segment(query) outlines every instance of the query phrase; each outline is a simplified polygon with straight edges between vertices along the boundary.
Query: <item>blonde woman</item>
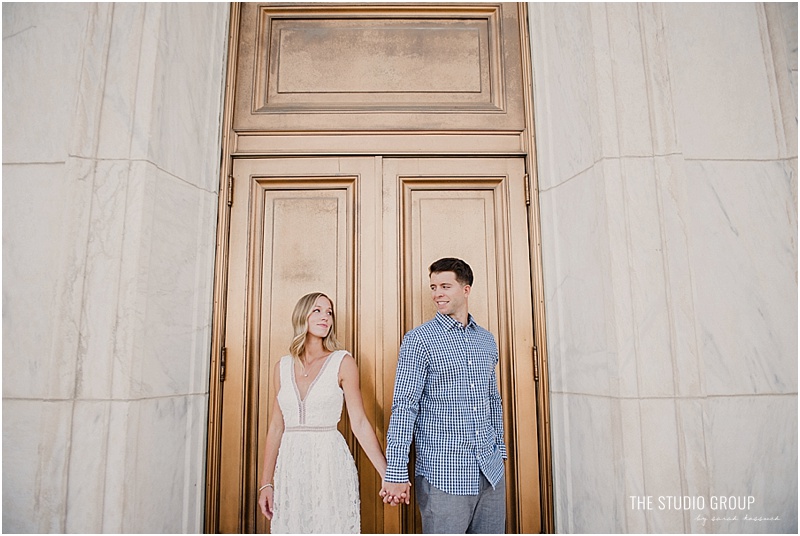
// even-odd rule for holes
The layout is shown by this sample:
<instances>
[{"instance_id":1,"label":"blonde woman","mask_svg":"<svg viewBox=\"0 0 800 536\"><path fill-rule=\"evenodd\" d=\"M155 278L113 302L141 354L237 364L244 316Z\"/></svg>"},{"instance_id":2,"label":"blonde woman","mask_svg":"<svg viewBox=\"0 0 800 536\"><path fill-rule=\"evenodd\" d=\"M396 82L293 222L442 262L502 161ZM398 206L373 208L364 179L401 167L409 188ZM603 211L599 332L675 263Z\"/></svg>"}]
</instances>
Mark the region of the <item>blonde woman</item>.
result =
<instances>
[{"instance_id":1,"label":"blonde woman","mask_svg":"<svg viewBox=\"0 0 800 536\"><path fill-rule=\"evenodd\" d=\"M356 467L344 439L337 429L344 400L354 434L382 479L386 469L386 461L373 429L364 412L356 361L338 342L335 335L335 314L332 300L322 293L312 293L302 297L295 306L292 318L294 337L289 349L290 355L285 356L276 364L273 375L277 396L273 402L264 455L264 466L258 502L262 512L271 521L271 533L360 533L360 503Z\"/></svg>"}]
</instances>

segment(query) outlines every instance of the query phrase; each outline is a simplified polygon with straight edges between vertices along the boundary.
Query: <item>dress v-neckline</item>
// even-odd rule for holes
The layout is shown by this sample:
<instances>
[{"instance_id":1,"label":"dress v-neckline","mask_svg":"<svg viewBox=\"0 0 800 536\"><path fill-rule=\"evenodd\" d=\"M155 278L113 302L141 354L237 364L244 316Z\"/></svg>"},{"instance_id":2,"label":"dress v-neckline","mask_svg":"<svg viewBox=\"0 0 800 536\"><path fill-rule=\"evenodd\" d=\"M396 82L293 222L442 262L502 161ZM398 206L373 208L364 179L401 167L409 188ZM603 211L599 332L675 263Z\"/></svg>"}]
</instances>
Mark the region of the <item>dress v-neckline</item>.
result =
<instances>
[{"instance_id":1,"label":"dress v-neckline","mask_svg":"<svg viewBox=\"0 0 800 536\"><path fill-rule=\"evenodd\" d=\"M305 396L301 396L300 390L296 378L295 364L292 361L292 382L299 401L302 405L307 399L312 389L325 370L331 358L337 351L333 351L325 359L325 361L316 375L309 385L306 391Z\"/></svg>"}]
</instances>

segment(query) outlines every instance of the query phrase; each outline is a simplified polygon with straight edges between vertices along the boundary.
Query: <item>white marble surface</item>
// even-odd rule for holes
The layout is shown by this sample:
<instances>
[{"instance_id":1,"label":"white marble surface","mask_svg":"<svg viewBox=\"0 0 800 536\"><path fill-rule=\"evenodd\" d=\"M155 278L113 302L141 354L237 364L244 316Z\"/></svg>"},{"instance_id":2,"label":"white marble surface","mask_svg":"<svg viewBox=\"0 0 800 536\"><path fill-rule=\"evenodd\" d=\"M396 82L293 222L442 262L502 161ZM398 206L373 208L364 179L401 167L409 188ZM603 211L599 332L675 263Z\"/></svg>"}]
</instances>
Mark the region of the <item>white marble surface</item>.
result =
<instances>
[{"instance_id":1,"label":"white marble surface","mask_svg":"<svg viewBox=\"0 0 800 536\"><path fill-rule=\"evenodd\" d=\"M796 18L787 23L759 4L607 4L577 5L530 4L549 358L557 531L570 532L794 532L797 528L797 196L796 131L796 38L781 49L781 39L796 34ZM724 483L729 494L743 494L755 489L784 514L777 526L700 524L694 512L674 509L644 513L630 508L625 499L631 495L710 497ZM786 106L789 91L795 107Z\"/></svg>"},{"instance_id":2,"label":"white marble surface","mask_svg":"<svg viewBox=\"0 0 800 536\"><path fill-rule=\"evenodd\" d=\"M617 480L613 491L615 507L621 511L620 519L616 530L621 532L640 533L647 532L648 526L647 512L640 509L630 508L629 497L641 497L646 495L644 454L645 446L642 440L642 412L640 400L631 398L621 398L614 401L618 408L618 417L615 422L618 445L616 476ZM621 504L617 494L622 494L624 500Z\"/></svg>"},{"instance_id":3,"label":"white marble surface","mask_svg":"<svg viewBox=\"0 0 800 536\"><path fill-rule=\"evenodd\" d=\"M694 267L688 245L694 230L688 217L690 198L687 181L686 168L683 158L678 155L654 158L656 186L661 216L661 227L663 235L663 272L667 303L669 307L669 333L673 367L674 394L678 396L701 396L704 392L704 376L699 357L694 294L692 284Z\"/></svg>"},{"instance_id":4,"label":"white marble surface","mask_svg":"<svg viewBox=\"0 0 800 536\"><path fill-rule=\"evenodd\" d=\"M763 9L756 3L721 4L711 3L697 3L692 5L676 4L664 7L669 48L670 81L674 97L676 123L680 134L681 151L689 158L730 159L767 159L779 157L779 143L776 137L776 119L779 126L777 92L769 87L770 77L767 66L772 63L762 44Z\"/></svg>"},{"instance_id":5,"label":"white marble surface","mask_svg":"<svg viewBox=\"0 0 800 536\"><path fill-rule=\"evenodd\" d=\"M74 533L119 533L134 532L183 533L201 531L198 520L203 514L203 494L207 396L202 395L150 398L132 401L77 401L74 406L72 437L70 448L66 523L59 531Z\"/></svg>"},{"instance_id":6,"label":"white marble surface","mask_svg":"<svg viewBox=\"0 0 800 536\"><path fill-rule=\"evenodd\" d=\"M669 30L666 24L664 15L665 3L637 3L637 12L639 31L641 41L644 76L648 105L646 113L641 119L649 124L649 132L652 145L652 154L663 156L673 155L680 152L677 128L674 113L673 93L671 85L670 58L667 38Z\"/></svg>"},{"instance_id":7,"label":"white marble surface","mask_svg":"<svg viewBox=\"0 0 800 536\"><path fill-rule=\"evenodd\" d=\"M69 454L67 506L65 529L66 533L103 533L103 510L96 507L98 499L102 501L105 485L105 475L108 470L108 462L110 401L79 400L74 403Z\"/></svg>"},{"instance_id":8,"label":"white marble surface","mask_svg":"<svg viewBox=\"0 0 800 536\"><path fill-rule=\"evenodd\" d=\"M628 321L633 315L633 292L629 267L628 241L628 217L624 209L625 192L620 159L609 159L601 162L595 169L602 178L604 205L620 208L605 210L608 241L606 251L602 253L609 258L608 267L598 271L606 274L607 298L608 302L605 323L609 332L608 359L610 373L612 377L609 396L636 396L639 391L639 382L637 376L636 351L637 338L633 325Z\"/></svg>"},{"instance_id":9,"label":"white marble surface","mask_svg":"<svg viewBox=\"0 0 800 536\"><path fill-rule=\"evenodd\" d=\"M58 245L58 233L68 208L61 202L68 194L68 182L64 180L65 164L5 165L3 171L3 267L3 397L41 398L51 396L67 399L74 391L74 356L53 355L52 350L55 340L56 327L62 319L54 307L60 275L60 249Z\"/></svg>"},{"instance_id":10,"label":"white marble surface","mask_svg":"<svg viewBox=\"0 0 800 536\"><path fill-rule=\"evenodd\" d=\"M780 107L780 115L783 120L783 129L776 132L780 145L779 150L782 157L796 157L798 148L797 129L797 114L792 112L797 110L797 70L798 66L797 55L798 42L797 31L798 9L797 3L767 3L763 5L766 22L766 29L769 39L765 41L765 48L769 48L771 52L772 64L767 66L768 72L771 66L774 72L777 101Z\"/></svg>"},{"instance_id":11,"label":"white marble surface","mask_svg":"<svg viewBox=\"0 0 800 536\"><path fill-rule=\"evenodd\" d=\"M677 427L675 405L675 400L671 398L644 398L638 401L640 407L643 475L647 495L654 497L654 509L646 513L647 533L686 532L681 511L669 508L661 510L658 497L683 496L684 467L680 460L681 452L679 445L680 432ZM625 508L631 508L628 503Z\"/></svg>"},{"instance_id":12,"label":"white marble surface","mask_svg":"<svg viewBox=\"0 0 800 536\"><path fill-rule=\"evenodd\" d=\"M594 67L591 62L591 23L589 9L586 4L568 4L536 3L530 5L531 34L536 118L539 181L541 189L548 189L577 175L594 164L600 146L592 135L597 123L596 114L606 109L597 105L594 89ZM558 110L559 114L551 114L552 110Z\"/></svg>"},{"instance_id":13,"label":"white marble surface","mask_svg":"<svg viewBox=\"0 0 800 536\"><path fill-rule=\"evenodd\" d=\"M551 402L553 433L560 440L553 445L554 494L556 501L556 531L562 533L589 532L600 533L618 531L625 514L618 501L617 472L622 466L622 459L617 458L615 430L607 424L613 419L615 400L605 397L552 393ZM593 447L586 449L587 440Z\"/></svg>"},{"instance_id":14,"label":"white marble surface","mask_svg":"<svg viewBox=\"0 0 800 536\"><path fill-rule=\"evenodd\" d=\"M662 219L655 179L653 159L636 159L622 158L620 164L623 195L618 206L609 199L609 212L622 212L626 220L625 230L627 262L633 316L629 318L618 318L618 322L629 322L633 325L634 347L637 363L637 373L638 395L644 397L674 395L673 355L669 334L671 309L666 297Z\"/></svg>"},{"instance_id":15,"label":"white marble surface","mask_svg":"<svg viewBox=\"0 0 800 536\"><path fill-rule=\"evenodd\" d=\"M149 134L147 128L137 128L136 120L141 116L150 117L154 111L148 106L153 90L153 79L147 79L148 70L152 70L156 57L147 46L147 38L156 39L158 27L144 18L149 7L142 3L115 3L104 26L109 27L113 39L105 38L106 58L97 58L99 75L96 102L102 104L102 112L99 116L97 130L103 134L96 141L97 145L95 150L98 158L113 160L119 160L131 158L146 159L146 155L135 153L134 148L140 138L146 138Z\"/></svg>"},{"instance_id":16,"label":"white marble surface","mask_svg":"<svg viewBox=\"0 0 800 536\"><path fill-rule=\"evenodd\" d=\"M204 462L221 107L229 5L221 4L7 4L3 6L4 56L4 425L4 528L25 532L202 532Z\"/></svg>"},{"instance_id":17,"label":"white marble surface","mask_svg":"<svg viewBox=\"0 0 800 536\"><path fill-rule=\"evenodd\" d=\"M798 495L797 436L797 398L781 396L761 396L757 397L727 396L709 398L707 402L707 418L706 431L710 478L710 494L718 496L754 496L755 502L748 511L752 517L780 517L780 521L745 522L740 518L739 522L720 522L717 532L755 533L774 532L796 532Z\"/></svg>"},{"instance_id":18,"label":"white marble surface","mask_svg":"<svg viewBox=\"0 0 800 536\"><path fill-rule=\"evenodd\" d=\"M221 120L222 101L228 28L226 23L229 6L225 4L179 3L148 4L148 11L156 6L161 10L154 73L156 93L153 97L151 122L147 130L152 134L147 138L149 159L158 163L160 168L206 191L216 191L218 187L218 176L207 171L219 167L220 128L208 128ZM197 20L197 25L186 24L185 20Z\"/></svg>"},{"instance_id":19,"label":"white marble surface","mask_svg":"<svg viewBox=\"0 0 800 536\"><path fill-rule=\"evenodd\" d=\"M78 354L78 376L76 384L76 395L82 398L111 399L111 381L114 365L120 358L115 349L115 335L117 327L117 312L119 308L120 278L124 239L129 231L126 227L126 196L129 184L138 179L130 173L130 161L96 161L92 179L93 187L85 260L83 308L80 327L81 343Z\"/></svg>"},{"instance_id":20,"label":"white marble surface","mask_svg":"<svg viewBox=\"0 0 800 536\"><path fill-rule=\"evenodd\" d=\"M687 185L690 201L689 224L693 230L690 246L698 341L705 374L705 392L710 395L739 394L797 393L797 207L792 195L792 181L797 181L782 162L687 162Z\"/></svg>"},{"instance_id":21,"label":"white marble surface","mask_svg":"<svg viewBox=\"0 0 800 536\"><path fill-rule=\"evenodd\" d=\"M79 396L89 398L123 398L204 392L208 361L191 358L209 352L211 292L216 215L216 196L166 173L148 162L101 160L96 166L86 261L86 279L82 323L82 342L79 354L79 380L77 386Z\"/></svg>"},{"instance_id":22,"label":"white marble surface","mask_svg":"<svg viewBox=\"0 0 800 536\"><path fill-rule=\"evenodd\" d=\"M612 81L603 88L611 93L613 101L614 121L608 125L617 127L614 134L618 141L618 153L604 153L605 157L618 154L622 156L646 156L651 154L653 142L651 137L650 112L641 31L639 25L639 5L635 3L603 3L606 13L608 48L607 53L610 60Z\"/></svg>"},{"instance_id":23,"label":"white marble surface","mask_svg":"<svg viewBox=\"0 0 800 536\"><path fill-rule=\"evenodd\" d=\"M134 357L133 367L140 370L133 375L137 383L131 386L134 396L166 396L183 393L207 393L209 360L197 357L210 355L212 302L213 266L215 241L217 196L188 183L169 176L162 171L150 168L155 186L155 197L148 239L147 264L140 263L140 277L148 283L141 286L139 300L147 305L142 324L143 331L137 339L142 342L140 358Z\"/></svg>"},{"instance_id":24,"label":"white marble surface","mask_svg":"<svg viewBox=\"0 0 800 536\"><path fill-rule=\"evenodd\" d=\"M112 532L145 532L180 533L203 532L202 523L204 512L204 468L207 398L204 394L185 397L169 397L146 399L130 406L126 437L139 446L135 452L128 450L124 453L127 462L124 473L126 494L116 496L115 509L107 509L107 522L114 521ZM117 470L115 477L120 478Z\"/></svg>"},{"instance_id":25,"label":"white marble surface","mask_svg":"<svg viewBox=\"0 0 800 536\"><path fill-rule=\"evenodd\" d=\"M4 533L64 533L67 504L64 500L67 490L73 402L14 399L3 399L3 493L2 524Z\"/></svg>"},{"instance_id":26,"label":"white marble surface","mask_svg":"<svg viewBox=\"0 0 800 536\"><path fill-rule=\"evenodd\" d=\"M219 120L209 105L209 96L216 95L213 109L220 110L225 63L218 44L226 40L227 27L218 24L205 31L204 39L198 40L198 27L185 21L201 21L207 17L219 17L219 8L206 4L143 3L115 4L109 20L113 37L107 44L109 60L102 65L105 70L98 99L104 103L99 128L104 134L98 141L97 156L106 159L128 158L156 162L161 169L212 193L217 187L218 178L208 175L207 170L218 162L219 129L209 129L208 124ZM188 154L193 154L195 158L184 158Z\"/></svg>"},{"instance_id":27,"label":"white marble surface","mask_svg":"<svg viewBox=\"0 0 800 536\"><path fill-rule=\"evenodd\" d=\"M677 398L675 402L678 450L681 462L681 480L680 495L696 498L703 497L707 503L710 499L711 493L709 467L709 458L707 448L706 430L707 409L706 398ZM683 510L683 531L689 533L706 533L713 532L711 525L698 520L699 510Z\"/></svg>"},{"instance_id":28,"label":"white marble surface","mask_svg":"<svg viewBox=\"0 0 800 536\"><path fill-rule=\"evenodd\" d=\"M135 444L138 440L137 434L131 432L139 427L139 416L138 409L145 401L118 400L110 402L109 407L106 457L105 463L107 468L103 476L104 481L102 519L102 531L109 533L125 533L124 520L130 499L134 495L131 481L132 475L136 474L138 461L128 445ZM164 454L170 456L174 451L172 438L168 436L163 439L170 450ZM157 493L159 488L154 488L152 492Z\"/></svg>"},{"instance_id":29,"label":"white marble surface","mask_svg":"<svg viewBox=\"0 0 800 536\"><path fill-rule=\"evenodd\" d=\"M559 240L546 244L554 254L545 257L544 273L548 307L559 314L548 318L548 339L571 359L551 361L551 389L555 391L579 392L607 395L614 371L609 371L609 348L607 319L610 290L604 276L609 261L605 246L607 242L604 207L598 200L602 198L602 181L595 168L554 189L540 192L542 222L555 233L543 238L547 240L558 234ZM568 306L576 302L583 303L582 307Z\"/></svg>"},{"instance_id":30,"label":"white marble surface","mask_svg":"<svg viewBox=\"0 0 800 536\"><path fill-rule=\"evenodd\" d=\"M76 67L81 62L83 39L91 18L92 5L86 4L77 6L63 3L3 3L3 133L3 162L63 162L69 150L70 138L62 134L71 130L80 72Z\"/></svg>"}]
</instances>

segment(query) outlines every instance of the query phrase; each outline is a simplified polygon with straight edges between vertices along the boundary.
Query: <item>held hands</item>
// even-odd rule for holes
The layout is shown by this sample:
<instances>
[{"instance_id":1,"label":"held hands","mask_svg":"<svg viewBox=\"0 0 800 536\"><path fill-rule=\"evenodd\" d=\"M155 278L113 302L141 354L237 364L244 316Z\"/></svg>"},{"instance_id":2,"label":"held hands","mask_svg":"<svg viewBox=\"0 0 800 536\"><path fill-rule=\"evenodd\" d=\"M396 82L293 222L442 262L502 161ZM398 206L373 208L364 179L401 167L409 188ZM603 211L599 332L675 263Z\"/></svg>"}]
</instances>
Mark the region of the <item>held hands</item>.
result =
<instances>
[{"instance_id":1,"label":"held hands","mask_svg":"<svg viewBox=\"0 0 800 536\"><path fill-rule=\"evenodd\" d=\"M382 481L382 488L379 493L379 496L382 497L384 503L396 506L401 503L410 504L410 492L411 484L410 482L402 483L393 483Z\"/></svg>"},{"instance_id":2,"label":"held hands","mask_svg":"<svg viewBox=\"0 0 800 536\"><path fill-rule=\"evenodd\" d=\"M262 513L267 519L272 520L274 511L273 509L274 491L272 487L266 487L259 493L259 505Z\"/></svg>"}]
</instances>

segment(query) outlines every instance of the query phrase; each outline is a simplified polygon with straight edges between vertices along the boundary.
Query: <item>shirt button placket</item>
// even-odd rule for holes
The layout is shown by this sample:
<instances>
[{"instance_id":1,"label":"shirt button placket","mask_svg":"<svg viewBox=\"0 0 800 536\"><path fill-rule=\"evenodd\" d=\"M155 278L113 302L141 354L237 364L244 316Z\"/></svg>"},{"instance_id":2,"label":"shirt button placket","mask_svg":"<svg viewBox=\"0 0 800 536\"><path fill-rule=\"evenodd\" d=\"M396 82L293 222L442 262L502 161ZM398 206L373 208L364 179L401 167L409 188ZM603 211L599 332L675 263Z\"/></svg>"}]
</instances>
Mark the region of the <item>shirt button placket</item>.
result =
<instances>
[{"instance_id":1,"label":"shirt button placket","mask_svg":"<svg viewBox=\"0 0 800 536\"><path fill-rule=\"evenodd\" d=\"M475 384L477 380L475 368L473 365L473 359L466 328L464 332L465 351L468 361L468 373L470 384L470 389L468 396L472 403L473 415L473 424L475 432L475 445L478 446L480 442L480 425L478 417L478 397L475 388Z\"/></svg>"}]
</instances>

